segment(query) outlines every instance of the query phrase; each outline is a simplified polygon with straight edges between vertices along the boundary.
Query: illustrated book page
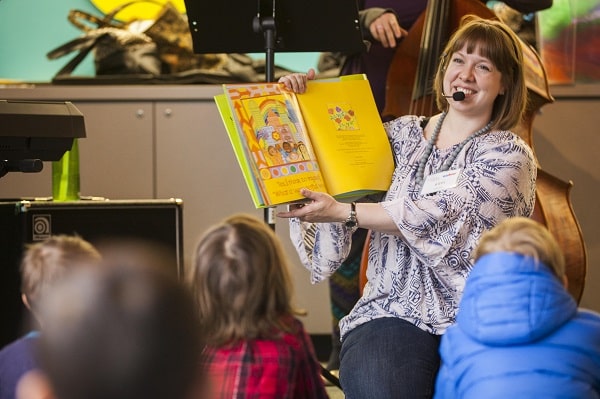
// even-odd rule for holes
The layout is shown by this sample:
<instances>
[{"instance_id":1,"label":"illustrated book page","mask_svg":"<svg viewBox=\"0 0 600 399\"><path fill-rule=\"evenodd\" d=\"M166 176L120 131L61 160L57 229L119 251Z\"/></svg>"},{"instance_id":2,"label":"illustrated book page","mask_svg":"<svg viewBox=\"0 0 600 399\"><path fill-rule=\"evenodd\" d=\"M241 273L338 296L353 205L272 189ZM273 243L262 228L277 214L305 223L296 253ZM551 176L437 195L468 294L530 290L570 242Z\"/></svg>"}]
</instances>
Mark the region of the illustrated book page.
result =
<instances>
[{"instance_id":1,"label":"illustrated book page","mask_svg":"<svg viewBox=\"0 0 600 399\"><path fill-rule=\"evenodd\" d=\"M379 117L368 82L363 75L353 75L336 80L326 81L310 81L306 93L296 94L285 89L283 85L277 83L231 84L224 85L224 94L214 97L254 204L258 208L302 201L303 197L298 193L301 188L326 192L343 201L350 201L366 195L387 190L390 184L393 162L388 140Z\"/></svg>"}]
</instances>

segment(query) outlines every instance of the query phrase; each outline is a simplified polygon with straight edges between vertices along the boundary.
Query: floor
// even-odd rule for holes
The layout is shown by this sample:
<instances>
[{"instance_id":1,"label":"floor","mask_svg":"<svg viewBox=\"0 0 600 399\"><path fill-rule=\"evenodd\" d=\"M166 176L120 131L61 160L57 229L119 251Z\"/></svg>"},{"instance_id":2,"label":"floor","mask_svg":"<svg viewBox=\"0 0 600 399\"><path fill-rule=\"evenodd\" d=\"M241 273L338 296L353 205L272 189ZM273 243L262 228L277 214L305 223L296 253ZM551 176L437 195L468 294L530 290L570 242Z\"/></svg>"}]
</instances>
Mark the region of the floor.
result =
<instances>
[{"instance_id":1,"label":"floor","mask_svg":"<svg viewBox=\"0 0 600 399\"><path fill-rule=\"evenodd\" d=\"M330 399L344 399L344 395L342 390L338 387L326 380L325 381L326 389Z\"/></svg>"},{"instance_id":2,"label":"floor","mask_svg":"<svg viewBox=\"0 0 600 399\"><path fill-rule=\"evenodd\" d=\"M318 335L311 335L311 339L315 348L316 353L319 360L324 367L326 366L331 353L331 335L326 334ZM342 390L338 387L329 381L324 377L325 386L330 399L344 399L344 395ZM337 370L336 370L329 372L336 378L338 377Z\"/></svg>"},{"instance_id":3,"label":"floor","mask_svg":"<svg viewBox=\"0 0 600 399\"><path fill-rule=\"evenodd\" d=\"M330 399L344 399L345 396L344 395L342 391L338 388L334 386L327 386L326 389Z\"/></svg>"}]
</instances>

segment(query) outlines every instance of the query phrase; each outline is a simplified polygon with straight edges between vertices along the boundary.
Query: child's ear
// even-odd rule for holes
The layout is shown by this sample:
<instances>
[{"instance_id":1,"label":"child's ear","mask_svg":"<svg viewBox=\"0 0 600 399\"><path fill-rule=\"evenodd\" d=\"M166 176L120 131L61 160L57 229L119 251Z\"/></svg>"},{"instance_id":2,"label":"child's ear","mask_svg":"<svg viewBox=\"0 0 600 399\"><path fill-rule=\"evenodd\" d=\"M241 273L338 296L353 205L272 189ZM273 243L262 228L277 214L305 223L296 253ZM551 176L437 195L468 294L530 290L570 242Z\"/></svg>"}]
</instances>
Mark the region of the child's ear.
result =
<instances>
[{"instance_id":1,"label":"child's ear","mask_svg":"<svg viewBox=\"0 0 600 399\"><path fill-rule=\"evenodd\" d=\"M22 301L25 306L29 311L37 323L41 325L41 321L36 312L32 307L32 302L31 304L28 298L25 294L22 294L21 297Z\"/></svg>"},{"instance_id":2,"label":"child's ear","mask_svg":"<svg viewBox=\"0 0 600 399\"><path fill-rule=\"evenodd\" d=\"M35 370L25 373L18 382L16 390L16 399L57 399L52 389L51 383L48 379L42 372Z\"/></svg>"},{"instance_id":3,"label":"child's ear","mask_svg":"<svg viewBox=\"0 0 600 399\"><path fill-rule=\"evenodd\" d=\"M31 306L27 297L25 294L22 294L21 297L23 303L31 312Z\"/></svg>"}]
</instances>

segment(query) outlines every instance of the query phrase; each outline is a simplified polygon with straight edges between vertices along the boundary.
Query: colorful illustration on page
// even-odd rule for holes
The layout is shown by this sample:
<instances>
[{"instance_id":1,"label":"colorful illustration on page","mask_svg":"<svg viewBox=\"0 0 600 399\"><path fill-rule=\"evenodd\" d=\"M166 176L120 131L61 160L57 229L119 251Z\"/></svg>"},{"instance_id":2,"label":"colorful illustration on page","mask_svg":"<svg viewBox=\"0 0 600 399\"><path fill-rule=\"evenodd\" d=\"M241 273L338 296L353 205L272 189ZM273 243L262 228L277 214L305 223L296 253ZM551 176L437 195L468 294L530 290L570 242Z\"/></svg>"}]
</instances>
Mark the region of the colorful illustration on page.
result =
<instances>
[{"instance_id":1,"label":"colorful illustration on page","mask_svg":"<svg viewBox=\"0 0 600 399\"><path fill-rule=\"evenodd\" d=\"M344 103L339 104L328 104L328 109L329 119L335 124L335 129L339 131L358 130L359 128L355 113L353 108L350 104Z\"/></svg>"},{"instance_id":2,"label":"colorful illustration on page","mask_svg":"<svg viewBox=\"0 0 600 399\"><path fill-rule=\"evenodd\" d=\"M318 166L314 161L314 157L306 144L305 134L297 117L284 95L261 98L254 98L244 101L244 105L251 115L252 126L258 146L267 166L260 169L261 178L265 180L310 171L318 170Z\"/></svg>"}]
</instances>

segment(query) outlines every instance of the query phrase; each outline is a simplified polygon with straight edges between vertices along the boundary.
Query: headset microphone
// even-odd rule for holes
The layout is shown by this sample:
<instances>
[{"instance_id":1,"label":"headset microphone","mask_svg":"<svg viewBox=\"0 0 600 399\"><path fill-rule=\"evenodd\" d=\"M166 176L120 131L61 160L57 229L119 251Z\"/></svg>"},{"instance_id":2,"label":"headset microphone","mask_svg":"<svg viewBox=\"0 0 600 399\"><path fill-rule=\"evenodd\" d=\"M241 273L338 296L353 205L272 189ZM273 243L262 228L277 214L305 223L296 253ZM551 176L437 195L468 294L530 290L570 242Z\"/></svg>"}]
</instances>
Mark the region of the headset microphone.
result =
<instances>
[{"instance_id":1,"label":"headset microphone","mask_svg":"<svg viewBox=\"0 0 600 399\"><path fill-rule=\"evenodd\" d=\"M451 95L452 96L443 95L443 97L447 98L451 98L455 101L463 101L465 98L465 94L462 92L456 92Z\"/></svg>"}]
</instances>

